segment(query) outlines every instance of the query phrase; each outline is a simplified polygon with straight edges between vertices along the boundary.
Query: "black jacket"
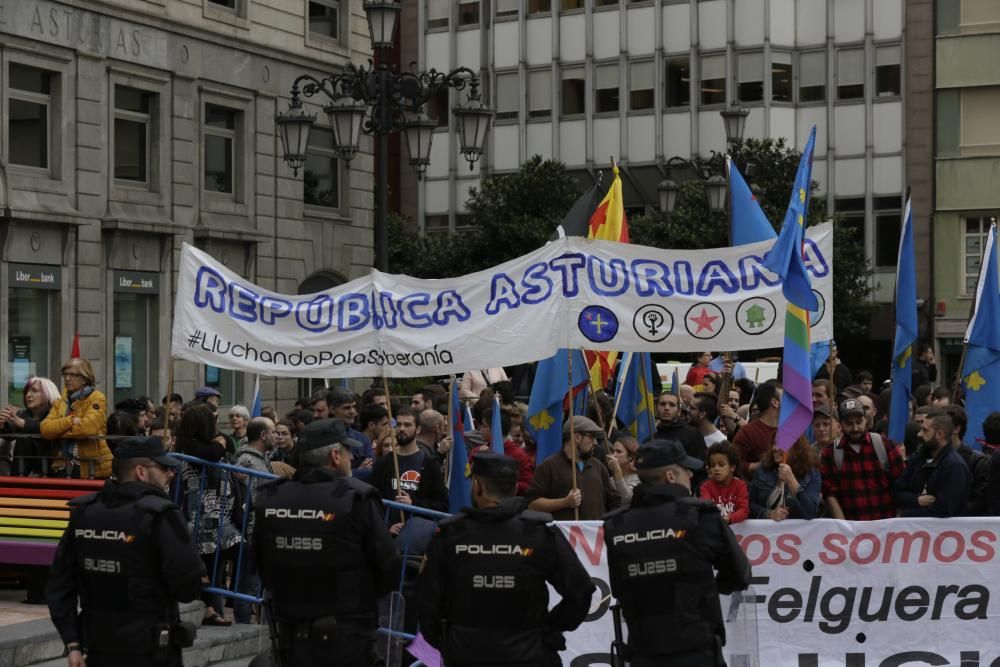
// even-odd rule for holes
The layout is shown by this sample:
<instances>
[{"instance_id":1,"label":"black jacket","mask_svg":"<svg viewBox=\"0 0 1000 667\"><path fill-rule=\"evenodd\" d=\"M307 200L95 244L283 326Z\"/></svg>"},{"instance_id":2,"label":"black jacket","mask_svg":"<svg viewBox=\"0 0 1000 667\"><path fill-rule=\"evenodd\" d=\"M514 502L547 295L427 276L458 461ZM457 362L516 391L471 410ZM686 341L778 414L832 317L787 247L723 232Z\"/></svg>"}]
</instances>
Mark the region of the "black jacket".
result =
<instances>
[{"instance_id":1,"label":"black jacket","mask_svg":"<svg viewBox=\"0 0 1000 667\"><path fill-rule=\"evenodd\" d=\"M747 588L750 581L750 564L716 507L711 502L690 497L688 488L672 484L640 485L634 489L631 507L608 514L604 523L604 535L612 593L619 601L629 629L629 650L633 656L646 658L711 651L720 642L725 644L725 628L718 596ZM661 664L670 664L669 659L663 659Z\"/></svg>"},{"instance_id":2,"label":"black jacket","mask_svg":"<svg viewBox=\"0 0 1000 667\"><path fill-rule=\"evenodd\" d=\"M179 617L178 603L194 600L200 595L205 569L179 510L162 491L142 482L117 483L109 480L99 493L71 500L71 518L55 555L46 594L52 620L64 642L80 642L103 665L152 664L156 627L173 624ZM171 647L161 664L180 665L180 647Z\"/></svg>"},{"instance_id":3,"label":"black jacket","mask_svg":"<svg viewBox=\"0 0 1000 667\"><path fill-rule=\"evenodd\" d=\"M0 436L14 441L12 475L29 475L33 473L43 474L42 461L40 457L50 455L52 451L52 443L43 439L40 434L40 420L35 418L28 409L18 410L17 416L24 421L24 427L16 428L13 424L6 422L0 426Z\"/></svg>"},{"instance_id":4,"label":"black jacket","mask_svg":"<svg viewBox=\"0 0 1000 667\"><path fill-rule=\"evenodd\" d=\"M986 513L987 505L987 492L990 481L990 458L981 452L972 449L967 445L963 444L955 450L968 467L972 479L967 508L964 514L968 516L981 516Z\"/></svg>"},{"instance_id":5,"label":"black jacket","mask_svg":"<svg viewBox=\"0 0 1000 667\"><path fill-rule=\"evenodd\" d=\"M963 515L966 509L972 477L969 469L956 451L949 444L932 459L928 460L925 452L919 451L910 457L903 474L894 484L894 499L902 517L939 517L944 518ZM918 496L926 494L936 497L930 506L921 507L918 502Z\"/></svg>"},{"instance_id":6,"label":"black jacket","mask_svg":"<svg viewBox=\"0 0 1000 667\"><path fill-rule=\"evenodd\" d=\"M682 444L689 455L705 462L706 458L707 448L704 437L699 431L684 420L680 419L667 424L661 422L657 427L654 438L659 439L677 440ZM692 489L696 489L708 477L704 468L694 471L694 477L692 483Z\"/></svg>"},{"instance_id":7,"label":"black jacket","mask_svg":"<svg viewBox=\"0 0 1000 667\"><path fill-rule=\"evenodd\" d=\"M587 615L595 586L560 530L550 523L551 515L523 510L527 503L521 498L507 498L497 508L469 509L440 522L438 532L432 539L417 589L421 631L431 644L441 649L447 665L513 665L547 667L555 661L555 651L565 648L562 633L576 629ZM547 582L563 599L549 611Z\"/></svg>"}]
</instances>

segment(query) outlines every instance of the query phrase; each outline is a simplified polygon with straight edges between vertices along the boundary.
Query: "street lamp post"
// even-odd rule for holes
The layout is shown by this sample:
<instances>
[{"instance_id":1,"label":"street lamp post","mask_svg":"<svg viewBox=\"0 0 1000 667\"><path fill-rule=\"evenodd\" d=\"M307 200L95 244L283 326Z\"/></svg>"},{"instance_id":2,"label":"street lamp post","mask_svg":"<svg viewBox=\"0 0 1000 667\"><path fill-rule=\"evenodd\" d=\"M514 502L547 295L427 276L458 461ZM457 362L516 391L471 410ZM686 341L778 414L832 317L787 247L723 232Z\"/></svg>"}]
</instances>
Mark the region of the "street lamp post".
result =
<instances>
[{"instance_id":1,"label":"street lamp post","mask_svg":"<svg viewBox=\"0 0 1000 667\"><path fill-rule=\"evenodd\" d=\"M367 67L348 62L342 72L320 79L304 73L293 82L288 110L277 115L276 120L286 162L296 175L307 157L309 130L317 117L302 110L302 99L322 95L326 102L323 110L328 117L333 136L334 148L340 158L348 163L358 154L361 132L373 135L377 143L376 266L379 271L388 271L388 135L394 132L403 132L409 156L409 163L420 178L428 165L433 134L437 124L425 114L425 104L443 90L467 91L466 101L452 109L461 152L472 169L482 154L493 112L481 99L479 76L470 68L460 67L449 72L408 70L401 71L380 59L376 66L370 59ZM364 0L373 50L381 52L391 48L401 6L394 0Z\"/></svg>"},{"instance_id":2,"label":"street lamp post","mask_svg":"<svg viewBox=\"0 0 1000 667\"><path fill-rule=\"evenodd\" d=\"M665 164L666 176L657 186L659 197L660 211L669 215L675 207L680 186L672 179L672 170L678 168L687 171L696 179L703 182L710 210L714 213L723 212L726 208L728 184L725 174L725 155L712 151L711 156L703 159L699 157L688 159L677 156L671 157ZM727 142L727 147L731 148L742 141L749 110L739 105L739 101L733 101L730 107L721 111Z\"/></svg>"}]
</instances>

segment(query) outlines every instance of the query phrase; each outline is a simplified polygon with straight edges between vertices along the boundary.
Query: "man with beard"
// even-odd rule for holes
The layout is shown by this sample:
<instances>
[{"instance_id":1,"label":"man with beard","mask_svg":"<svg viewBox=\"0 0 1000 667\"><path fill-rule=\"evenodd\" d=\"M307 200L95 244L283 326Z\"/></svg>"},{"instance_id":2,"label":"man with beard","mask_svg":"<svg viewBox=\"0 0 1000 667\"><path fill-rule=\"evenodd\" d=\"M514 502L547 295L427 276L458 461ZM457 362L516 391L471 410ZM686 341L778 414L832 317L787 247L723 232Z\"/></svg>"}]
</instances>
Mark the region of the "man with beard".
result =
<instances>
[{"instance_id":1,"label":"man with beard","mask_svg":"<svg viewBox=\"0 0 1000 667\"><path fill-rule=\"evenodd\" d=\"M370 483L377 488L384 499L444 512L448 510L448 491L445 486L442 471L435 458L416 442L417 425L416 417L412 410L403 407L396 414L397 428L396 437L399 480L401 488L397 488L397 480L394 458L390 452L376 462ZM389 512L391 533L397 536L403 525L401 513L394 510Z\"/></svg>"},{"instance_id":2,"label":"man with beard","mask_svg":"<svg viewBox=\"0 0 1000 667\"><path fill-rule=\"evenodd\" d=\"M925 420L921 426L921 447L908 463L902 475L894 484L894 497L902 517L935 517L944 518L964 515L968 501L971 476L968 467L953 447L951 442L954 425L950 415L940 412Z\"/></svg>"},{"instance_id":3,"label":"man with beard","mask_svg":"<svg viewBox=\"0 0 1000 667\"><path fill-rule=\"evenodd\" d=\"M682 416L681 407L681 400L679 396L668 391L661 394L657 402L657 413L658 423L656 431L653 437L660 440L673 440L681 442L689 456L705 461L706 449L705 438ZM707 477L703 467L695 472L695 478L693 482L694 489Z\"/></svg>"},{"instance_id":4,"label":"man with beard","mask_svg":"<svg viewBox=\"0 0 1000 667\"><path fill-rule=\"evenodd\" d=\"M428 642L440 649L448 665L492 664L546 667L560 664L557 651L565 649L564 633L576 629L587 616L595 586L560 530L551 523L551 515L524 510L524 499L512 497L518 480L518 463L509 457L491 452L476 452L472 457L472 507L441 522L430 546L418 584L421 630ZM562 599L550 611L548 582Z\"/></svg>"},{"instance_id":5,"label":"man with beard","mask_svg":"<svg viewBox=\"0 0 1000 667\"><path fill-rule=\"evenodd\" d=\"M581 416L574 416L571 423L568 419L563 428L562 450L546 459L538 466L526 495L530 510L552 514L555 520L575 520L578 507L580 520L596 520L618 505L620 501L611 481L607 468L592 455L601 428L591 419ZM576 489L572 482L572 456L575 447L577 460Z\"/></svg>"},{"instance_id":6,"label":"man with beard","mask_svg":"<svg viewBox=\"0 0 1000 667\"><path fill-rule=\"evenodd\" d=\"M864 406L856 399L847 399L841 403L838 412L844 436L840 440L824 447L820 456L823 497L827 500L831 518L854 520L876 520L896 517L896 511L892 496L893 483L903 474L904 463L897 447L877 434L867 432Z\"/></svg>"}]
</instances>

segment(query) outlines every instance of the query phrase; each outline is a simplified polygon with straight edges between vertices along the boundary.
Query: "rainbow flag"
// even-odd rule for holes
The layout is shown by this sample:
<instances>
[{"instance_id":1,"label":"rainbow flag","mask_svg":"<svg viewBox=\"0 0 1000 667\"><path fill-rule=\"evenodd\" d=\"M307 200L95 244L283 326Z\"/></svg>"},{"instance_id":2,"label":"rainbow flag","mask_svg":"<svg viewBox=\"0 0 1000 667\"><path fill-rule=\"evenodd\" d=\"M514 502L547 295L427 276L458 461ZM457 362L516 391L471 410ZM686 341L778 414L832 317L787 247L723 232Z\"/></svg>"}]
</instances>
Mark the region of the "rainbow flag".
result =
<instances>
[{"instance_id":1,"label":"rainbow flag","mask_svg":"<svg viewBox=\"0 0 1000 667\"><path fill-rule=\"evenodd\" d=\"M805 225L811 186L811 173L816 133L814 126L801 158L787 211L779 237L765 258L764 266L782 278L784 295L787 300L783 363L783 394L775 445L786 452L811 425L813 411L811 388L810 337L809 311L818 310L818 301L813 293L803 258L803 248Z\"/></svg>"},{"instance_id":2,"label":"rainbow flag","mask_svg":"<svg viewBox=\"0 0 1000 667\"><path fill-rule=\"evenodd\" d=\"M621 179L618 166L613 164L613 179L608 191L590 218L587 239L608 240L629 243L628 225L624 210L624 204ZM590 373L592 390L596 391L605 388L612 375L619 352L612 351L594 351L586 350L585 356Z\"/></svg>"}]
</instances>

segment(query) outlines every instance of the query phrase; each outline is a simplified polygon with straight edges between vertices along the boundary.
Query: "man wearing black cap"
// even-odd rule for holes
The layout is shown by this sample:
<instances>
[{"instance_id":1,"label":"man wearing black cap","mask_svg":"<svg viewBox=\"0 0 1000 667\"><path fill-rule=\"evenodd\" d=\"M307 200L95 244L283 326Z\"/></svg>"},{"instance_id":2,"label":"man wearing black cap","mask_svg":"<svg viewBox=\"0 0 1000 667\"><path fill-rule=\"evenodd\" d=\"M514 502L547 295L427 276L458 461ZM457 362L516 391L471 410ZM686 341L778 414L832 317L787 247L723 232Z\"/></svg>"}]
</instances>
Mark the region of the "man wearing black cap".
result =
<instances>
[{"instance_id":1,"label":"man wearing black cap","mask_svg":"<svg viewBox=\"0 0 1000 667\"><path fill-rule=\"evenodd\" d=\"M693 473L703 465L702 460L689 456L681 443L673 440L653 440L640 447L636 463L641 483L635 489L630 507L609 514L603 523L611 589L620 604L629 629L628 660L632 666L710 667L724 664L722 647L725 643L725 630L718 595L746 589L750 579L750 564L714 503L690 496Z\"/></svg>"},{"instance_id":2,"label":"man wearing black cap","mask_svg":"<svg viewBox=\"0 0 1000 667\"><path fill-rule=\"evenodd\" d=\"M400 557L384 523L382 503L375 488L351 478L352 451L360 447L339 419L320 419L309 424L299 433L296 448L299 466L293 478L261 486L256 499L254 547L260 577L272 602L272 611L278 624L279 644L283 665L293 665L361 667L369 664L377 616L377 600L398 585Z\"/></svg>"},{"instance_id":3,"label":"man wearing black cap","mask_svg":"<svg viewBox=\"0 0 1000 667\"><path fill-rule=\"evenodd\" d=\"M551 524L551 515L524 510L526 501L514 496L518 478L518 465L512 458L492 452L478 452L472 456L472 507L440 522L431 543L417 587L421 631L428 642L440 649L446 665L513 665L547 667L560 664L558 651L565 649L563 633L576 629L587 615L595 585L560 531ZM562 598L556 606L548 610L548 582Z\"/></svg>"},{"instance_id":4,"label":"man wearing black cap","mask_svg":"<svg viewBox=\"0 0 1000 667\"><path fill-rule=\"evenodd\" d=\"M352 428L358 416L357 400L354 394L345 389L338 387L334 387L325 395L325 402L329 417L343 421L346 426L349 437L359 443L360 448L353 453L352 462L353 476L362 481L370 483L373 474L374 458L374 451L370 439L363 433Z\"/></svg>"},{"instance_id":5,"label":"man wearing black cap","mask_svg":"<svg viewBox=\"0 0 1000 667\"><path fill-rule=\"evenodd\" d=\"M195 626L179 622L178 602L198 599L205 570L179 508L167 498L167 491L179 462L167 456L160 438L139 437L122 440L112 464L114 480L109 480L100 492L71 500L71 520L59 543L46 592L51 618L67 648L68 666L79 667L85 664L93 667L149 665L182 666L181 648L193 643Z\"/></svg>"}]
</instances>

